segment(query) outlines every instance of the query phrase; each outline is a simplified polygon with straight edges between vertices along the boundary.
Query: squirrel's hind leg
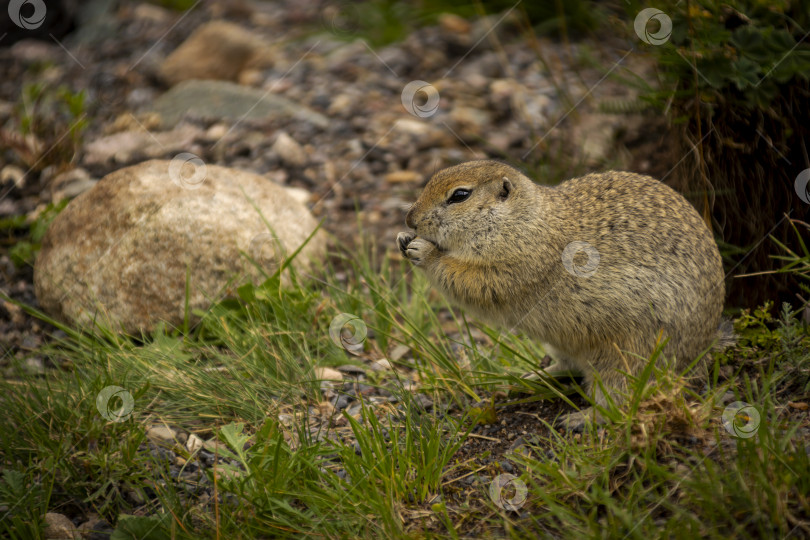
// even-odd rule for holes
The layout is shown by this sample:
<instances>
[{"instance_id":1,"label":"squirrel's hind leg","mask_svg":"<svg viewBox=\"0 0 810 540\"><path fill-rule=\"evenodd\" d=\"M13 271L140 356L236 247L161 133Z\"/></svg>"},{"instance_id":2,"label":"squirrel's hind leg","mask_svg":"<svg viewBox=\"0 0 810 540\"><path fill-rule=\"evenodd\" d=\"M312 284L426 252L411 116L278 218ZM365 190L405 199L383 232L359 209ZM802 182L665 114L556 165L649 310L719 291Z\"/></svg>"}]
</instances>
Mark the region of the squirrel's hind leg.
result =
<instances>
[{"instance_id":1,"label":"squirrel's hind leg","mask_svg":"<svg viewBox=\"0 0 810 540\"><path fill-rule=\"evenodd\" d=\"M626 375L617 369L606 367L614 362L604 362L590 363L590 367L585 374L584 387L586 393L597 406L605 408L609 407L611 402L618 407L623 403L627 387ZM596 407L589 407L561 416L555 423L569 431L581 431L585 425L596 425L605 424L605 420Z\"/></svg>"}]
</instances>

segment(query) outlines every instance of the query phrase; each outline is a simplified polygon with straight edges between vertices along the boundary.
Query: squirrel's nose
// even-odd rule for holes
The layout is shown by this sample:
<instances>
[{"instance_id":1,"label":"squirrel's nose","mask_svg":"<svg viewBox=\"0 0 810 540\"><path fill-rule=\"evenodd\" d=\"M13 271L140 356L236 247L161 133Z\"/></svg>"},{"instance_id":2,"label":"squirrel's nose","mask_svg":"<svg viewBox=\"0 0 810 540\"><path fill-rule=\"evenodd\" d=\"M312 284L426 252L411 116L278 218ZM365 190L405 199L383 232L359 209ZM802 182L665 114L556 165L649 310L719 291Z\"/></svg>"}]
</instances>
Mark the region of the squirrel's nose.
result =
<instances>
[{"instance_id":1,"label":"squirrel's nose","mask_svg":"<svg viewBox=\"0 0 810 540\"><path fill-rule=\"evenodd\" d=\"M416 229L416 227L413 218L413 207L412 207L407 214L405 220L406 226L412 229Z\"/></svg>"}]
</instances>

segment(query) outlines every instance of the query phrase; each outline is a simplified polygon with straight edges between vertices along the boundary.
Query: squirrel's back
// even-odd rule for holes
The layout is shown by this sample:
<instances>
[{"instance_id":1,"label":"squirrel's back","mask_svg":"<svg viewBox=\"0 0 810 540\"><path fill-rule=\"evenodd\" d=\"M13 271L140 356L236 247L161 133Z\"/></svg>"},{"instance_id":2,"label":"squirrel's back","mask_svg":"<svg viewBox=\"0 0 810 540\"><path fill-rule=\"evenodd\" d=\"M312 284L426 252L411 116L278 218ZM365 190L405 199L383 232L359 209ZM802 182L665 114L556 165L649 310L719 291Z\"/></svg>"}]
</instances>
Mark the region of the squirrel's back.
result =
<instances>
[{"instance_id":1,"label":"squirrel's back","mask_svg":"<svg viewBox=\"0 0 810 540\"><path fill-rule=\"evenodd\" d=\"M563 246L561 256L566 261L565 249L573 244L584 253L572 259L573 271L559 272L563 291L570 292L573 303L590 313L589 319L595 331L610 334L639 332L647 336L659 329L674 341L676 355L685 357L698 355L718 334L724 296L724 276L721 257L710 231L697 212L682 195L655 179L634 173L611 171L571 179L554 188L539 188L557 201L552 206L568 217L560 227L559 245ZM625 312L617 317L617 308Z\"/></svg>"}]
</instances>

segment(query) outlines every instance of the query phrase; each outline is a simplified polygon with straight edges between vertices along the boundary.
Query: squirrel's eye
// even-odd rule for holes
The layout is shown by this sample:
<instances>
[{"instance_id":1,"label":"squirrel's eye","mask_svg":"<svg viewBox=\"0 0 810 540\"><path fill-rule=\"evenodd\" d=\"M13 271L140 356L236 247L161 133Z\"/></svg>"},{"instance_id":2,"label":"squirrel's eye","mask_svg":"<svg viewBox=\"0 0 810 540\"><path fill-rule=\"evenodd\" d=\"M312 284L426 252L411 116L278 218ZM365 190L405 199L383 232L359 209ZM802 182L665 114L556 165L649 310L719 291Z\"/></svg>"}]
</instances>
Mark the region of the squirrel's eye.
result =
<instances>
[{"instance_id":1,"label":"squirrel's eye","mask_svg":"<svg viewBox=\"0 0 810 540\"><path fill-rule=\"evenodd\" d=\"M448 204L450 204L462 202L467 199L470 195L472 191L465 189L461 188L455 190L450 196L447 201Z\"/></svg>"}]
</instances>

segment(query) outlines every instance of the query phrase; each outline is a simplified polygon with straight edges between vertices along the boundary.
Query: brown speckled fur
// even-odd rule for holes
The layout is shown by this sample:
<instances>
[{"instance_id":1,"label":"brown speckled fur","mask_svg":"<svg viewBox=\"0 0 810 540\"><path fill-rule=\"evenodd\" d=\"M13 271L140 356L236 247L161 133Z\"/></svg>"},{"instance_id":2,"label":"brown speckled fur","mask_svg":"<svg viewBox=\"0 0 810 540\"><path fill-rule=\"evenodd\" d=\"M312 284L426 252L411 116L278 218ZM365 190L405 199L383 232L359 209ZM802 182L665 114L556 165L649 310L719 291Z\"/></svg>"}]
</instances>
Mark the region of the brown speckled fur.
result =
<instances>
[{"instance_id":1,"label":"brown speckled fur","mask_svg":"<svg viewBox=\"0 0 810 540\"><path fill-rule=\"evenodd\" d=\"M724 294L724 277L720 254L711 234L693 207L679 194L657 180L633 173L612 171L569 180L556 187L538 186L518 170L499 162L485 160L465 163L436 172L408 213L406 222L417 234L401 233L398 241L404 255L425 272L431 283L452 301L489 324L524 333L548 345L558 362L548 370L578 370L585 376L586 386L600 405L606 404L605 396L593 383L596 372L611 395L626 388L625 372L638 375L661 335L670 340L663 354L678 369L683 369L718 341ZM590 244L599 252L599 263L591 277L578 276L565 269L561 255L567 244L578 241ZM471 195L463 202L448 205L447 198L458 188L471 189ZM588 258L583 251L573 259L580 268ZM580 413L569 420L576 424L585 416Z\"/></svg>"}]
</instances>

